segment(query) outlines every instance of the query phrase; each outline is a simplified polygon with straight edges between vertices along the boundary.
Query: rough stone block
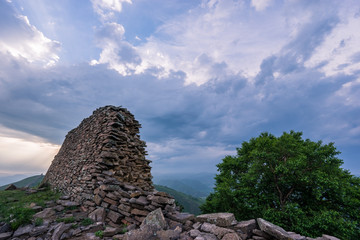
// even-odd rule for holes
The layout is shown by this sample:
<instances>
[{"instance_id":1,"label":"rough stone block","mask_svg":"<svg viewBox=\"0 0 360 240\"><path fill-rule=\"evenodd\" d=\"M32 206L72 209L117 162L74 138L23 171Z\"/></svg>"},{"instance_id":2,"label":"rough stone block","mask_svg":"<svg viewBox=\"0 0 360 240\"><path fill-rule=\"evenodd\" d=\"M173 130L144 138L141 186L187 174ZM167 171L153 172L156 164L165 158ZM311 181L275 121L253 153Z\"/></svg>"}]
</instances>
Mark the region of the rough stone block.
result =
<instances>
[{"instance_id":1,"label":"rough stone block","mask_svg":"<svg viewBox=\"0 0 360 240\"><path fill-rule=\"evenodd\" d=\"M259 226L262 231L278 239L279 240L286 240L291 239L289 234L282 228L265 220L261 218L259 218L258 217L257 222Z\"/></svg>"},{"instance_id":2,"label":"rough stone block","mask_svg":"<svg viewBox=\"0 0 360 240\"><path fill-rule=\"evenodd\" d=\"M234 214L230 213L213 213L211 214L207 214L199 215L196 217L196 221L202 222L206 222L216 224L217 226L224 227L228 227L232 225L233 221L235 221L235 219Z\"/></svg>"},{"instance_id":3,"label":"rough stone block","mask_svg":"<svg viewBox=\"0 0 360 240\"><path fill-rule=\"evenodd\" d=\"M168 225L160 208L159 208L148 214L142 223L140 227L144 227L146 225L153 225L157 227L159 229L167 229L168 227Z\"/></svg>"},{"instance_id":4,"label":"rough stone block","mask_svg":"<svg viewBox=\"0 0 360 240\"><path fill-rule=\"evenodd\" d=\"M105 220L106 212L104 208L97 208L97 209L90 213L88 217L91 219L96 222L104 222Z\"/></svg>"},{"instance_id":5,"label":"rough stone block","mask_svg":"<svg viewBox=\"0 0 360 240\"><path fill-rule=\"evenodd\" d=\"M112 222L117 223L121 222L120 221L123 217L120 213L113 211L110 210L107 215L107 219L108 217Z\"/></svg>"}]
</instances>

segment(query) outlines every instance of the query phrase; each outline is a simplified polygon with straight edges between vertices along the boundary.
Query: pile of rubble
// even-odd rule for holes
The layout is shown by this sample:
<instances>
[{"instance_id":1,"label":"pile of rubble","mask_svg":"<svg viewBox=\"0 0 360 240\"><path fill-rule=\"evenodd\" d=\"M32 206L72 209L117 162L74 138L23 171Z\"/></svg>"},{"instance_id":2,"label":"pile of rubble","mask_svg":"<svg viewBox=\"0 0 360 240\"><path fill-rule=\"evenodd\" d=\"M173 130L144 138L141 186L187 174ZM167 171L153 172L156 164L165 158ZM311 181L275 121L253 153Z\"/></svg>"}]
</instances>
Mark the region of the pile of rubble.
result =
<instances>
[{"instance_id":1,"label":"pile of rubble","mask_svg":"<svg viewBox=\"0 0 360 240\"><path fill-rule=\"evenodd\" d=\"M289 232L261 218L237 222L232 213L215 213L196 216L192 214L179 212L172 197L163 192L146 192L133 185L123 184L116 185L111 184L103 186L99 191L104 191L104 201L90 213L80 203L71 201L69 196L62 196L59 200L47 202L46 209L33 204L29 206L38 212L34 215L32 224L22 226L15 231L11 230L10 225L6 223L0 223L0 240L11 239L19 239L42 240L50 239L54 240L67 239L107 239L138 240L142 239L157 240L282 240L312 240L312 238L302 236L298 234ZM324 235L315 240L338 240L336 237ZM119 186L116 191L110 190L115 186ZM35 191L28 191L30 194ZM119 211L114 211L116 207Z\"/></svg>"}]
</instances>

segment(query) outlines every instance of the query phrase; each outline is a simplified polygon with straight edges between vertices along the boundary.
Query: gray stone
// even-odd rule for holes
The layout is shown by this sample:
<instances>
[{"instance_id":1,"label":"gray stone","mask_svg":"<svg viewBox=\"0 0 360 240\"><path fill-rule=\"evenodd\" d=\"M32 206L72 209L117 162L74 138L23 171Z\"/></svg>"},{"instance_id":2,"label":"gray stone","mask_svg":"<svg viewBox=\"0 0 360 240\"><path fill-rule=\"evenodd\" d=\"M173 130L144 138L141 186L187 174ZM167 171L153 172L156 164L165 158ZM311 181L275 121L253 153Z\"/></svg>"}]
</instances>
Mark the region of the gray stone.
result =
<instances>
[{"instance_id":1,"label":"gray stone","mask_svg":"<svg viewBox=\"0 0 360 240\"><path fill-rule=\"evenodd\" d=\"M228 233L224 235L222 239L223 240L241 240L239 236L235 233Z\"/></svg>"},{"instance_id":2,"label":"gray stone","mask_svg":"<svg viewBox=\"0 0 360 240\"><path fill-rule=\"evenodd\" d=\"M201 232L200 231L196 229L193 229L189 231L189 233L192 238L197 238L195 237L201 236Z\"/></svg>"},{"instance_id":3,"label":"gray stone","mask_svg":"<svg viewBox=\"0 0 360 240\"><path fill-rule=\"evenodd\" d=\"M95 237L95 233L86 233L85 238L83 239L90 240L101 240L101 238L100 238L96 236Z\"/></svg>"},{"instance_id":4,"label":"gray stone","mask_svg":"<svg viewBox=\"0 0 360 240\"><path fill-rule=\"evenodd\" d=\"M102 201L102 199L99 195L95 195L94 197L94 201L96 205L100 205Z\"/></svg>"},{"instance_id":5,"label":"gray stone","mask_svg":"<svg viewBox=\"0 0 360 240\"><path fill-rule=\"evenodd\" d=\"M48 228L48 226L47 226L43 225L45 226L40 226L33 228L29 234L31 235L29 236L38 236L46 232L47 232Z\"/></svg>"},{"instance_id":6,"label":"gray stone","mask_svg":"<svg viewBox=\"0 0 360 240\"><path fill-rule=\"evenodd\" d=\"M167 214L167 217L175 221L180 222L184 224L185 224L186 221L190 220L190 221L195 219L194 214L185 213L181 213L177 212L173 214Z\"/></svg>"},{"instance_id":7,"label":"gray stone","mask_svg":"<svg viewBox=\"0 0 360 240\"><path fill-rule=\"evenodd\" d=\"M70 196L66 195L62 195L62 197L61 195L59 199L62 200L69 200L70 198Z\"/></svg>"},{"instance_id":8,"label":"gray stone","mask_svg":"<svg viewBox=\"0 0 360 240\"><path fill-rule=\"evenodd\" d=\"M0 233L0 240L4 240L8 239L12 236L13 232L3 232L5 233Z\"/></svg>"},{"instance_id":9,"label":"gray stone","mask_svg":"<svg viewBox=\"0 0 360 240\"><path fill-rule=\"evenodd\" d=\"M104 222L105 220L106 212L104 208L98 208L96 209L92 212L90 213L88 217L94 221L97 222Z\"/></svg>"},{"instance_id":10,"label":"gray stone","mask_svg":"<svg viewBox=\"0 0 360 240\"><path fill-rule=\"evenodd\" d=\"M242 233L249 234L257 227L257 224L255 219L253 219L246 221L242 221L238 223L235 227L235 229L240 229Z\"/></svg>"},{"instance_id":11,"label":"gray stone","mask_svg":"<svg viewBox=\"0 0 360 240\"><path fill-rule=\"evenodd\" d=\"M119 221L124 217L121 214L114 211L109 211L107 215L107 219L108 217L112 222L117 223L121 222Z\"/></svg>"},{"instance_id":12,"label":"gray stone","mask_svg":"<svg viewBox=\"0 0 360 240\"><path fill-rule=\"evenodd\" d=\"M51 208L46 208L42 211L37 213L32 217L35 219L37 218L48 219L52 217L56 214L55 210Z\"/></svg>"},{"instance_id":13,"label":"gray stone","mask_svg":"<svg viewBox=\"0 0 360 240\"><path fill-rule=\"evenodd\" d=\"M201 223L199 222L195 222L197 223L194 223L192 227L194 228L192 229L197 229L197 230L201 227Z\"/></svg>"},{"instance_id":14,"label":"gray stone","mask_svg":"<svg viewBox=\"0 0 360 240\"><path fill-rule=\"evenodd\" d=\"M66 224L62 222L58 224L57 224L54 229L54 231L51 238L53 240L60 240L62 234L66 231L71 228L72 224L70 223L71 224Z\"/></svg>"},{"instance_id":15,"label":"gray stone","mask_svg":"<svg viewBox=\"0 0 360 240\"><path fill-rule=\"evenodd\" d=\"M325 240L340 240L340 239L333 236L328 235L324 234L323 233L322 238Z\"/></svg>"},{"instance_id":16,"label":"gray stone","mask_svg":"<svg viewBox=\"0 0 360 240\"><path fill-rule=\"evenodd\" d=\"M199 236L196 238L194 239L198 239L198 238L206 240L218 240L218 238L214 235L210 233L204 233L200 236Z\"/></svg>"},{"instance_id":17,"label":"gray stone","mask_svg":"<svg viewBox=\"0 0 360 240\"><path fill-rule=\"evenodd\" d=\"M200 231L211 233L213 234L220 239L226 234L229 233L233 233L234 231L230 229L219 227L214 224L211 224L206 222L204 223L203 223L200 229L202 230Z\"/></svg>"},{"instance_id":18,"label":"gray stone","mask_svg":"<svg viewBox=\"0 0 360 240\"><path fill-rule=\"evenodd\" d=\"M159 204L164 204L164 205L168 204L171 205L175 203L175 199L166 197L158 196L149 195L147 199L151 201L155 202Z\"/></svg>"},{"instance_id":19,"label":"gray stone","mask_svg":"<svg viewBox=\"0 0 360 240\"><path fill-rule=\"evenodd\" d=\"M254 233L257 237L258 236L262 237L266 239L271 239L271 236L268 234L258 229L253 229L252 233L253 231L253 235ZM254 236L253 237L254 239Z\"/></svg>"},{"instance_id":20,"label":"gray stone","mask_svg":"<svg viewBox=\"0 0 360 240\"><path fill-rule=\"evenodd\" d=\"M168 227L168 225L166 221L162 212L161 208L159 208L149 213L143 221L140 227L141 228L145 226L146 225L151 225L155 226L159 229L167 229Z\"/></svg>"},{"instance_id":21,"label":"gray stone","mask_svg":"<svg viewBox=\"0 0 360 240\"><path fill-rule=\"evenodd\" d=\"M0 227L0 233L4 233L11 232L11 230L12 230L10 225L11 224L5 223Z\"/></svg>"},{"instance_id":22,"label":"gray stone","mask_svg":"<svg viewBox=\"0 0 360 240\"><path fill-rule=\"evenodd\" d=\"M21 227L17 229L13 235L13 237L17 237L27 234L29 234L33 228L33 226L31 225L27 225L22 227Z\"/></svg>"},{"instance_id":23,"label":"gray stone","mask_svg":"<svg viewBox=\"0 0 360 240\"><path fill-rule=\"evenodd\" d=\"M258 217L257 222L261 230L278 239L279 240L287 240L291 239L291 236L282 228L267 221L261 218L259 218Z\"/></svg>"},{"instance_id":24,"label":"gray stone","mask_svg":"<svg viewBox=\"0 0 360 240\"><path fill-rule=\"evenodd\" d=\"M120 230L120 229L112 227L106 227L104 231L103 230L104 236L105 237L110 237L117 234Z\"/></svg>"},{"instance_id":25,"label":"gray stone","mask_svg":"<svg viewBox=\"0 0 360 240\"><path fill-rule=\"evenodd\" d=\"M157 240L159 239L156 234L157 231L159 230L157 226L153 225L144 225L142 228L133 230L124 234L123 240L139 240L143 239L150 240Z\"/></svg>"},{"instance_id":26,"label":"gray stone","mask_svg":"<svg viewBox=\"0 0 360 240\"><path fill-rule=\"evenodd\" d=\"M299 234L291 232L288 232L289 236L290 234L291 239L296 240L306 240L306 237L303 236Z\"/></svg>"},{"instance_id":27,"label":"gray stone","mask_svg":"<svg viewBox=\"0 0 360 240\"><path fill-rule=\"evenodd\" d=\"M65 200L59 200L58 199L57 204L60 204L65 207L74 207L79 206L79 203L73 201Z\"/></svg>"},{"instance_id":28,"label":"gray stone","mask_svg":"<svg viewBox=\"0 0 360 240\"><path fill-rule=\"evenodd\" d=\"M139 198L135 199L135 203L141 205L145 206L149 204L149 202L145 196L140 196Z\"/></svg>"},{"instance_id":29,"label":"gray stone","mask_svg":"<svg viewBox=\"0 0 360 240\"><path fill-rule=\"evenodd\" d=\"M175 240L180 238L180 234L182 230L180 227L178 227L174 230L161 230L156 233L159 239L160 240Z\"/></svg>"},{"instance_id":30,"label":"gray stone","mask_svg":"<svg viewBox=\"0 0 360 240\"><path fill-rule=\"evenodd\" d=\"M233 221L235 221L235 219L234 214L230 213L214 213L210 214L207 214L199 215L196 217L196 221L202 222L206 222L214 224L221 227L227 227L231 226Z\"/></svg>"},{"instance_id":31,"label":"gray stone","mask_svg":"<svg viewBox=\"0 0 360 240\"><path fill-rule=\"evenodd\" d=\"M256 235L252 236L252 239L257 240L269 240L269 239L259 236L254 236Z\"/></svg>"}]
</instances>

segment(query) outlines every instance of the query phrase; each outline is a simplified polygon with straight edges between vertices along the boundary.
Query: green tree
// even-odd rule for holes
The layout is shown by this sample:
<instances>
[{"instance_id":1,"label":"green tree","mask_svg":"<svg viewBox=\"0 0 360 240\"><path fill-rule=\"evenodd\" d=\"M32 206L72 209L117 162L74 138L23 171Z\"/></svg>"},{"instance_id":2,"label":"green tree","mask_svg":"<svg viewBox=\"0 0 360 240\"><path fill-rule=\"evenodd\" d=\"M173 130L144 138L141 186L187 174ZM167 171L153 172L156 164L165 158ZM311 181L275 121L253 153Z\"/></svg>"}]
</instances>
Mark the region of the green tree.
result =
<instances>
[{"instance_id":1,"label":"green tree","mask_svg":"<svg viewBox=\"0 0 360 240\"><path fill-rule=\"evenodd\" d=\"M262 133L258 138L253 138L248 142L243 142L241 148L237 148L237 156L226 156L221 163L217 165L219 173L215 178L216 182L214 192L209 195L201 209L204 213L225 211L234 213L238 220L244 220L261 217L281 226L289 231L294 231L307 236L315 237L323 234L330 234L342 239L360 239L360 178L354 176L340 167L344 162L336 156L340 153L336 149L333 143L326 144L302 139L302 133L292 131L288 133L284 132L282 136L278 137L268 133Z\"/></svg>"}]
</instances>

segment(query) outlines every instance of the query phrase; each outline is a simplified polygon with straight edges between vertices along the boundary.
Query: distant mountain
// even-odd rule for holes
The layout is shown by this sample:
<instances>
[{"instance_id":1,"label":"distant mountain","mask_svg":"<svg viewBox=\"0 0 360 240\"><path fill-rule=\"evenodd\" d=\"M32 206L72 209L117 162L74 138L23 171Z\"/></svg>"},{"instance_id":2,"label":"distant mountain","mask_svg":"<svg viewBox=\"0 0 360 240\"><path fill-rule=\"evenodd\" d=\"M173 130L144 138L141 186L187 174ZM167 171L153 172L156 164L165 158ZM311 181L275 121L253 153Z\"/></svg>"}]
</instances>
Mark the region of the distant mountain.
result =
<instances>
[{"instance_id":1,"label":"distant mountain","mask_svg":"<svg viewBox=\"0 0 360 240\"><path fill-rule=\"evenodd\" d=\"M198 198L206 198L213 190L214 185L215 181L214 179L215 175L214 173L198 173L196 174L184 174L162 175L154 175L153 182L158 185L166 186L175 190L192 196Z\"/></svg>"},{"instance_id":2,"label":"distant mountain","mask_svg":"<svg viewBox=\"0 0 360 240\"><path fill-rule=\"evenodd\" d=\"M11 183L19 181L30 176L36 175L34 174L18 174L12 175L1 173L0 174L0 186L6 185L7 184L11 184Z\"/></svg>"},{"instance_id":3,"label":"distant mountain","mask_svg":"<svg viewBox=\"0 0 360 240\"><path fill-rule=\"evenodd\" d=\"M20 188L21 187L34 187L36 186L43 180L44 176L42 173L41 175L37 175L30 177L24 179L13 183L16 187ZM0 187L0 190L4 190L7 186L11 184L11 183Z\"/></svg>"},{"instance_id":4,"label":"distant mountain","mask_svg":"<svg viewBox=\"0 0 360 240\"><path fill-rule=\"evenodd\" d=\"M191 213L197 215L201 214L201 212L199 206L204 203L204 200L200 198L196 198L192 196L183 193L167 187L159 185L155 185L155 189L159 191L165 192L169 194L175 198L177 202L181 204L184 208L183 211Z\"/></svg>"}]
</instances>

